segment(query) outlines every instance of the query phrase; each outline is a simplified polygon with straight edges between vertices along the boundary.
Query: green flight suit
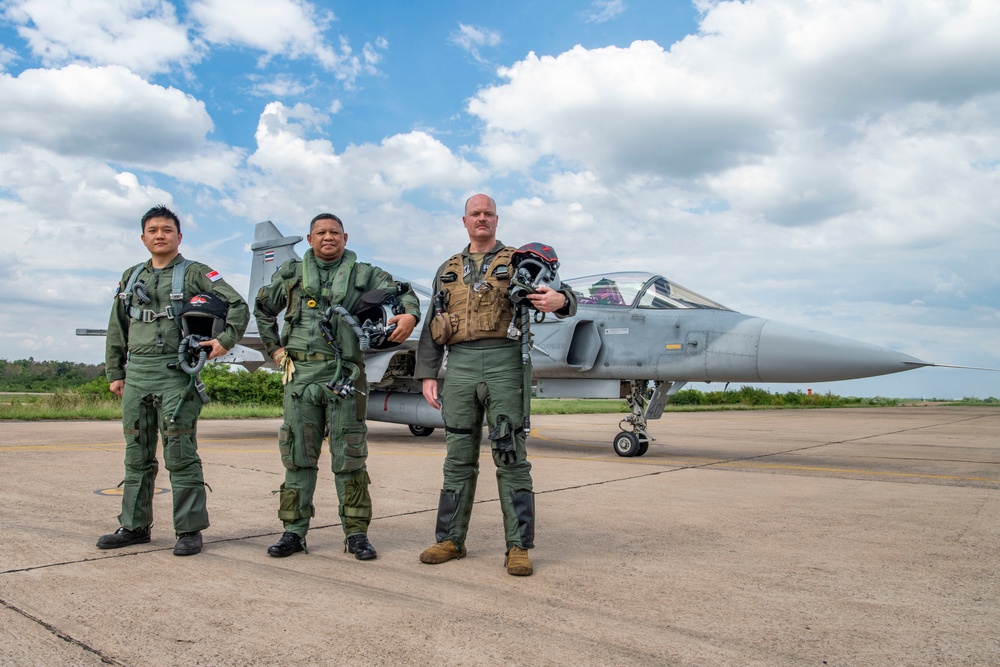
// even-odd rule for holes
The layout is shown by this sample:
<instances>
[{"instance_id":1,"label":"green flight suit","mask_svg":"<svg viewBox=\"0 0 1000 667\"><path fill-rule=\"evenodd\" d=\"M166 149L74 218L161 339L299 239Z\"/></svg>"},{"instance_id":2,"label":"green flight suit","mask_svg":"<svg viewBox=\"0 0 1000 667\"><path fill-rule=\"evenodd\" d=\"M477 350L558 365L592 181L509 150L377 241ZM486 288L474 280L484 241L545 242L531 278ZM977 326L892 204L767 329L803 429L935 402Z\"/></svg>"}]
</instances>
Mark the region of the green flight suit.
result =
<instances>
[{"instance_id":1,"label":"green flight suit","mask_svg":"<svg viewBox=\"0 0 1000 667\"><path fill-rule=\"evenodd\" d=\"M338 511L346 537L367 532L372 513L367 467L366 416L368 390L364 370L364 356L355 333L336 314L330 322L340 354L325 341L320 330L321 317L331 305L339 304L350 311L365 292L380 289L394 290L397 285L390 274L367 263L358 262L355 253L346 249L340 260L328 263L316 260L310 248L302 260L288 260L275 273L271 283L258 291L254 311L262 341L269 356L282 346L294 361L295 371L284 389L284 422L279 431L279 449L286 476L280 490L278 515L286 530L304 539L315 511L313 500L324 436L328 435L331 461L339 502ZM353 367L360 372L355 384L359 392L344 399L329 389L326 384ZM399 298L407 313L420 320L419 300L409 288ZM279 336L277 315L285 309L283 328Z\"/></svg>"},{"instance_id":2,"label":"green flight suit","mask_svg":"<svg viewBox=\"0 0 1000 667\"><path fill-rule=\"evenodd\" d=\"M176 534L198 531L209 526L202 466L197 450L196 426L202 403L190 387L190 376L178 369L171 369L166 366L176 362L182 335L178 318L160 315L145 322L129 313L129 304L152 315L164 313L168 307L179 312L182 299L171 300L173 270L185 260L179 254L164 269L155 270L149 260L139 268L130 268L123 275L110 316L106 345L106 373L109 381L124 380L122 413L125 442L125 473L120 524L129 531L147 529L153 524L152 496L159 465L156 457L157 433L162 438L164 463L169 473L173 503L173 523ZM225 329L216 339L229 350L241 339L249 320L249 309L243 298L208 266L191 261L186 267L183 284L183 299L204 292L213 293L228 304ZM134 282L144 284L151 302L144 304L120 297L134 271L139 271ZM182 400L181 408L174 422L169 422Z\"/></svg>"},{"instance_id":3,"label":"green flight suit","mask_svg":"<svg viewBox=\"0 0 1000 667\"><path fill-rule=\"evenodd\" d=\"M460 548L464 546L469 527L477 483L484 417L490 438L504 523L506 547L534 548L535 517L533 488L522 425L524 416L523 371L519 341L502 338L480 338L447 346L447 364L440 398L445 426L446 454L443 470L444 481L439 500L435 537L438 543L449 539ZM415 379L436 378L444 360L445 346L435 343L431 337L432 304L421 332L414 375ZM494 269L494 257L506 247L498 241L478 266L467 245L461 254L464 267L463 284L472 286ZM576 311L576 299L571 290L562 289L568 304L554 315L561 317L572 316ZM437 271L432 292L436 294L443 288L441 277L447 265L446 261ZM497 445L513 437L514 455L502 453ZM510 321L499 321L496 330L506 330Z\"/></svg>"}]
</instances>

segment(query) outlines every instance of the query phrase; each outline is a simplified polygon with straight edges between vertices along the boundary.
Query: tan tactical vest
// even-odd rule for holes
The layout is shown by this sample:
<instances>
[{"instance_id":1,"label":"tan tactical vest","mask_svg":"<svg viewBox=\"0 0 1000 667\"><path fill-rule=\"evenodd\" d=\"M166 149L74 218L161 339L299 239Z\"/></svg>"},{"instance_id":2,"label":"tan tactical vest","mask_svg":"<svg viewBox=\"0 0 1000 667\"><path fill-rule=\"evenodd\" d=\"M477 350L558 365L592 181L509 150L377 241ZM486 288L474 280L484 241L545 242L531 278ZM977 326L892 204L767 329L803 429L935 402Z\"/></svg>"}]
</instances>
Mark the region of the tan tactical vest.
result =
<instances>
[{"instance_id":1,"label":"tan tactical vest","mask_svg":"<svg viewBox=\"0 0 1000 667\"><path fill-rule=\"evenodd\" d=\"M513 272L510 265L514 247L505 247L494 255L485 278L480 273L472 284L466 284L463 279L465 267L462 254L453 255L446 263L440 275L454 274L459 278L451 283L442 283L442 289L445 293L445 312L433 318L430 323L432 338L438 345L448 345L475 340L491 338L507 339L507 330L515 312L508 297L509 282Z\"/></svg>"}]
</instances>

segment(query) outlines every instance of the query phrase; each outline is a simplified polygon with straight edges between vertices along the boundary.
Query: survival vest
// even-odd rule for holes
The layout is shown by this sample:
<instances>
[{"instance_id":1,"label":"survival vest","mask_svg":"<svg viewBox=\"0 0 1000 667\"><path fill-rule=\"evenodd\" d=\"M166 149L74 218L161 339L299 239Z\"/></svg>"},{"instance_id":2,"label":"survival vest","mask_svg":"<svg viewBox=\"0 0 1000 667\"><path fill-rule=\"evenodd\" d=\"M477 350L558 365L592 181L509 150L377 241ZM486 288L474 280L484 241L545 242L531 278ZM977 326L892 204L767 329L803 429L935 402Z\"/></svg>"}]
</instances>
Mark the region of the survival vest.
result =
<instances>
[{"instance_id":1,"label":"survival vest","mask_svg":"<svg viewBox=\"0 0 1000 667\"><path fill-rule=\"evenodd\" d=\"M324 353L332 357L334 353L325 342L319 330L319 322L328 307L335 304L339 295L344 295L339 303L350 311L367 288L374 271L370 264L356 261L356 255L350 251L345 251L332 284L325 291L318 285L309 285L303 260L289 260L278 270L286 293L285 321L280 336L280 345L291 350L307 354ZM337 316L330 321L344 359L357 363L363 360L363 355L360 351L357 336Z\"/></svg>"},{"instance_id":2,"label":"survival vest","mask_svg":"<svg viewBox=\"0 0 1000 667\"><path fill-rule=\"evenodd\" d=\"M445 312L435 315L430 323L432 338L438 345L448 345L487 338L502 339L507 338L507 329L515 314L508 293L512 271L510 265L515 248L505 247L494 255L484 274L482 269L471 284L464 283L465 264L462 253L449 258L442 270L441 277L452 273L457 279L440 283L445 294Z\"/></svg>"},{"instance_id":3,"label":"survival vest","mask_svg":"<svg viewBox=\"0 0 1000 667\"><path fill-rule=\"evenodd\" d=\"M180 324L177 319L184 301L183 286L187 268L193 261L185 258L173 267L170 297L171 304L159 313L149 309L141 308L141 300L135 293L136 285L138 277L146 263L139 263L134 267L123 291L118 295L123 301L129 316L133 319L148 323L163 317L173 320L180 328Z\"/></svg>"}]
</instances>

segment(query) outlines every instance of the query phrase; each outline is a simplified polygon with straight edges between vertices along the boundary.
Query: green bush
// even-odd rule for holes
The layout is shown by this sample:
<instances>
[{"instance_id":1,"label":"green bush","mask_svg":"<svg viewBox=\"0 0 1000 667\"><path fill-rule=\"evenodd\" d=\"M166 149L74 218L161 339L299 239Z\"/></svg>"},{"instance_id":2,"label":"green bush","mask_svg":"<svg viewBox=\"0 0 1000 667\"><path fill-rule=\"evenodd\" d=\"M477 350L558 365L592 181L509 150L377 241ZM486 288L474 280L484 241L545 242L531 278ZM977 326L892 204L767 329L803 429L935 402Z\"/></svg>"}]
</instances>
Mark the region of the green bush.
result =
<instances>
[{"instance_id":1,"label":"green bush","mask_svg":"<svg viewBox=\"0 0 1000 667\"><path fill-rule=\"evenodd\" d=\"M684 389L677 392L669 401L669 405L700 405L704 403L706 394L694 389Z\"/></svg>"},{"instance_id":2,"label":"green bush","mask_svg":"<svg viewBox=\"0 0 1000 667\"><path fill-rule=\"evenodd\" d=\"M694 389L685 389L677 392L669 401L668 407L695 406L723 406L815 408L825 408L851 406L895 406L903 403L898 399L879 397L869 398L843 397L830 394L806 393L799 391L772 394L764 389L743 386L734 390L704 392Z\"/></svg>"},{"instance_id":3,"label":"green bush","mask_svg":"<svg viewBox=\"0 0 1000 667\"><path fill-rule=\"evenodd\" d=\"M31 358L13 361L0 359L0 391L13 392L49 392L61 389L72 389L103 374L103 364L96 365L59 361L38 361Z\"/></svg>"},{"instance_id":4,"label":"green bush","mask_svg":"<svg viewBox=\"0 0 1000 667\"><path fill-rule=\"evenodd\" d=\"M120 398L110 392L109 383L106 376L103 374L75 388L73 392L80 396L93 400L100 400L111 399L120 401Z\"/></svg>"},{"instance_id":5,"label":"green bush","mask_svg":"<svg viewBox=\"0 0 1000 667\"><path fill-rule=\"evenodd\" d=\"M742 386L738 393L740 398L739 403L747 405L759 406L781 404L767 391L762 389L746 386Z\"/></svg>"},{"instance_id":6,"label":"green bush","mask_svg":"<svg viewBox=\"0 0 1000 667\"><path fill-rule=\"evenodd\" d=\"M201 371L201 378L212 401L234 405L262 405L281 406L283 390L279 374L267 371L247 372L241 369L231 370L229 366L224 364L208 364ZM121 401L118 397L111 393L106 376L100 375L72 390L73 400L66 396L56 396L56 402L62 404L72 400L96 401L107 400Z\"/></svg>"},{"instance_id":7,"label":"green bush","mask_svg":"<svg viewBox=\"0 0 1000 667\"><path fill-rule=\"evenodd\" d=\"M799 406L808 405L813 402L808 400L813 397L799 391L795 392L788 392L782 396L782 404L788 406Z\"/></svg>"},{"instance_id":8,"label":"green bush","mask_svg":"<svg viewBox=\"0 0 1000 667\"><path fill-rule=\"evenodd\" d=\"M210 399L221 403L236 404L282 405L283 389L280 374L263 370L248 372L241 370L232 370L224 364L209 364L200 373Z\"/></svg>"}]
</instances>

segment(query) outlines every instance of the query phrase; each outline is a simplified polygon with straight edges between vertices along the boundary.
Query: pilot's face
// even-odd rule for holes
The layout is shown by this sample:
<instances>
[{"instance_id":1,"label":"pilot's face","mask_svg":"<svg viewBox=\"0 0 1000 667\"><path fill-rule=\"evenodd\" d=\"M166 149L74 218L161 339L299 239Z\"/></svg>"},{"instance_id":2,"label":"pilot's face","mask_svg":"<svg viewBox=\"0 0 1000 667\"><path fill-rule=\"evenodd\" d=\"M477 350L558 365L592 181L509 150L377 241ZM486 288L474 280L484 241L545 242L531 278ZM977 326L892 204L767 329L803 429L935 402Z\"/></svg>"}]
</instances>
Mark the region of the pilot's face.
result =
<instances>
[{"instance_id":1,"label":"pilot's face","mask_svg":"<svg viewBox=\"0 0 1000 667\"><path fill-rule=\"evenodd\" d=\"M470 240L487 241L495 239L498 222L498 217L494 204L490 198L482 195L476 195L469 200L463 220L463 224L467 230Z\"/></svg>"},{"instance_id":2,"label":"pilot's face","mask_svg":"<svg viewBox=\"0 0 1000 667\"><path fill-rule=\"evenodd\" d=\"M140 238L152 256L171 258L177 254L182 237L173 219L162 217L155 217L146 221Z\"/></svg>"},{"instance_id":3,"label":"pilot's face","mask_svg":"<svg viewBox=\"0 0 1000 667\"><path fill-rule=\"evenodd\" d=\"M344 252L348 236L337 221L330 219L321 219L316 221L307 237L308 242L312 248L315 256L322 261L329 262L340 259Z\"/></svg>"}]
</instances>

